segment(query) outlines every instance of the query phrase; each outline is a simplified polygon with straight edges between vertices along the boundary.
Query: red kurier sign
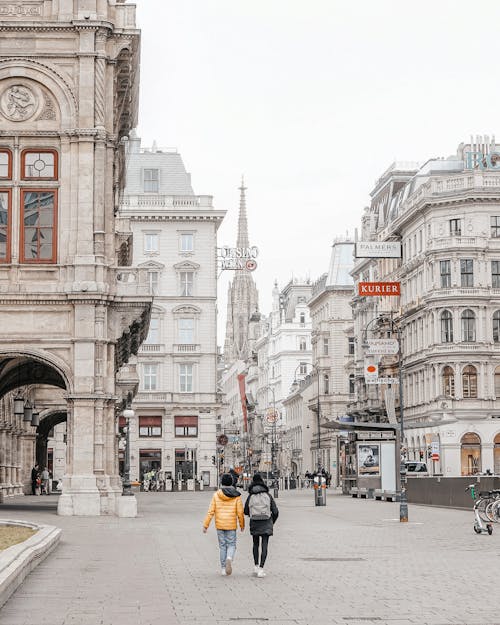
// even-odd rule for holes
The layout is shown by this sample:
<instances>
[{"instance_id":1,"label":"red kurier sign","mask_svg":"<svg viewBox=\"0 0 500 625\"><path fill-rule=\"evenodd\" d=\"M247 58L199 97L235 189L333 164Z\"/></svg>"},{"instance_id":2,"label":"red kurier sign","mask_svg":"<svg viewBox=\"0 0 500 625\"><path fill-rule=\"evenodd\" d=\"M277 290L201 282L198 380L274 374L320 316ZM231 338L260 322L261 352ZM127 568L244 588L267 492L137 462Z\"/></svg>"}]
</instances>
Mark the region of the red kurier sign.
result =
<instances>
[{"instance_id":1,"label":"red kurier sign","mask_svg":"<svg viewBox=\"0 0 500 625\"><path fill-rule=\"evenodd\" d=\"M359 296L400 296L400 282L358 282L358 292Z\"/></svg>"}]
</instances>

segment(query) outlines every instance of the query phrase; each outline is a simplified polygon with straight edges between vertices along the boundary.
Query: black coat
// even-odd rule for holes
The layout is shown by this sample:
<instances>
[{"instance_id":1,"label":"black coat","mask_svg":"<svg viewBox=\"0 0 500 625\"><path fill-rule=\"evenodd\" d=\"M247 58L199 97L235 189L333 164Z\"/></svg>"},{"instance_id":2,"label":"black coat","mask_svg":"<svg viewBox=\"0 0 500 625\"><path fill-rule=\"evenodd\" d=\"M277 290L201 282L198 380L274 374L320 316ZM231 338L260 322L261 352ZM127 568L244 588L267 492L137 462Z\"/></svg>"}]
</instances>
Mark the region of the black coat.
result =
<instances>
[{"instance_id":1,"label":"black coat","mask_svg":"<svg viewBox=\"0 0 500 625\"><path fill-rule=\"evenodd\" d=\"M250 519L250 532L252 536L266 535L270 536L273 535L273 527L279 515L279 511L274 499L269 492L268 487L264 484L258 484L252 483L249 488L249 494L246 500L244 508L244 514L249 516L249 504L252 494L255 494L265 492L269 494L271 509L271 519L254 520Z\"/></svg>"}]
</instances>

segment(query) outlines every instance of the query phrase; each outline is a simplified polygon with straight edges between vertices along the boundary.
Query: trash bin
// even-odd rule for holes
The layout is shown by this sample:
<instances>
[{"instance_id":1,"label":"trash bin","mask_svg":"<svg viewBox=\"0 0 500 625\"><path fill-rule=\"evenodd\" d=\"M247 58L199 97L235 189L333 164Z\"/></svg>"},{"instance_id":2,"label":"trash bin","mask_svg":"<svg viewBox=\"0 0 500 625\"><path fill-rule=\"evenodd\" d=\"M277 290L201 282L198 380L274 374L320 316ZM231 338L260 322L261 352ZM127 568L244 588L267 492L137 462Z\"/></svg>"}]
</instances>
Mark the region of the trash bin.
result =
<instances>
[{"instance_id":1,"label":"trash bin","mask_svg":"<svg viewBox=\"0 0 500 625\"><path fill-rule=\"evenodd\" d=\"M326 506L326 478L319 476L314 476L314 492L315 506Z\"/></svg>"}]
</instances>

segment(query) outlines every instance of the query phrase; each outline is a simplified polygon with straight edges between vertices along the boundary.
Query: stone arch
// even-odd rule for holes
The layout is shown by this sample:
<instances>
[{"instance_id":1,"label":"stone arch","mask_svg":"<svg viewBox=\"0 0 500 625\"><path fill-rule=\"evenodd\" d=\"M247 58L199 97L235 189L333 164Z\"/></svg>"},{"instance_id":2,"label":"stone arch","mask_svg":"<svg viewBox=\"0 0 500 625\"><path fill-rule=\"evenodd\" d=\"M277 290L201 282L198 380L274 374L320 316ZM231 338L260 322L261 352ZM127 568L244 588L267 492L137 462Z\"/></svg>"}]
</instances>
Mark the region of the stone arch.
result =
<instances>
[{"instance_id":1,"label":"stone arch","mask_svg":"<svg viewBox=\"0 0 500 625\"><path fill-rule=\"evenodd\" d=\"M37 429L36 448L35 456L37 464L43 467L46 463L47 455L47 444L50 432L55 426L68 420L68 415L66 410L58 409L49 409L41 416L40 423Z\"/></svg>"},{"instance_id":2,"label":"stone arch","mask_svg":"<svg viewBox=\"0 0 500 625\"><path fill-rule=\"evenodd\" d=\"M72 87L62 74L57 72L56 68L50 65L22 57L16 58L11 58L4 60L0 60L0 81L12 78L27 79L39 84L52 93L57 102L60 112L60 127L69 129L77 126L77 120L78 106L76 97Z\"/></svg>"},{"instance_id":3,"label":"stone arch","mask_svg":"<svg viewBox=\"0 0 500 625\"><path fill-rule=\"evenodd\" d=\"M69 367L62 361L52 354L32 349L1 349L0 354L0 397L21 386L32 385L44 385L55 386L68 392L72 392L72 376Z\"/></svg>"}]
</instances>

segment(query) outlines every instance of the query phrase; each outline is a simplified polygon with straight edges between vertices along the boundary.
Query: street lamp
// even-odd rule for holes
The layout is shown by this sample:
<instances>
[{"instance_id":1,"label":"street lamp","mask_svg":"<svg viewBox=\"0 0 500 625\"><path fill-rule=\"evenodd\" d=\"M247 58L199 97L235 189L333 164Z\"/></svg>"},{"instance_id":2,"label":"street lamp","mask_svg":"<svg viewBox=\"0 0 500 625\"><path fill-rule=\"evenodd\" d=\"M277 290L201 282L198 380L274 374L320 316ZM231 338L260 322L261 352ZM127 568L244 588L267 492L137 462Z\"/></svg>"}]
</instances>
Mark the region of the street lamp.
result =
<instances>
[{"instance_id":1,"label":"street lamp","mask_svg":"<svg viewBox=\"0 0 500 625\"><path fill-rule=\"evenodd\" d=\"M130 408L129 404L125 410L124 408L122 415L126 421L125 457L124 472L123 487L122 496L133 496L130 480L130 421L135 415L134 410Z\"/></svg>"},{"instance_id":2,"label":"street lamp","mask_svg":"<svg viewBox=\"0 0 500 625\"><path fill-rule=\"evenodd\" d=\"M404 444L404 417L403 394L402 363L402 349L401 330L398 324L394 320L392 315L379 315L370 321L365 328L364 332L365 344L367 343L366 337L371 325L389 325L391 337L396 334L398 346L398 371L399 393L400 425L400 480L401 484L400 505L400 522L408 522L408 505L406 489L406 473L403 454Z\"/></svg>"},{"instance_id":3,"label":"street lamp","mask_svg":"<svg viewBox=\"0 0 500 625\"><path fill-rule=\"evenodd\" d=\"M317 403L316 407L317 419L317 456L318 474L321 470L321 429L320 422L321 424L320 407L320 375L319 370L317 366L311 363L305 362L307 363L300 363L296 368L294 374L294 381L292 384L292 389L294 390L298 389L297 372L301 367L306 366L310 366L313 372L315 371L317 376Z\"/></svg>"},{"instance_id":4,"label":"street lamp","mask_svg":"<svg viewBox=\"0 0 500 625\"><path fill-rule=\"evenodd\" d=\"M268 385L262 388L271 391L273 399L272 418L268 412L267 420L272 423L271 453L271 460L273 479L274 498L278 498L279 492L279 484L277 478L276 453L277 441L277 435L276 428L277 416L275 394L275 389L271 386Z\"/></svg>"}]
</instances>

